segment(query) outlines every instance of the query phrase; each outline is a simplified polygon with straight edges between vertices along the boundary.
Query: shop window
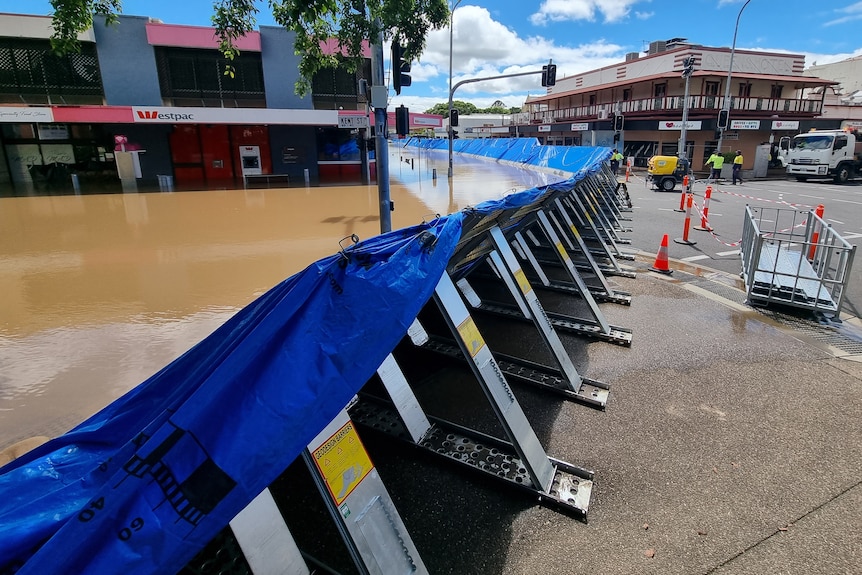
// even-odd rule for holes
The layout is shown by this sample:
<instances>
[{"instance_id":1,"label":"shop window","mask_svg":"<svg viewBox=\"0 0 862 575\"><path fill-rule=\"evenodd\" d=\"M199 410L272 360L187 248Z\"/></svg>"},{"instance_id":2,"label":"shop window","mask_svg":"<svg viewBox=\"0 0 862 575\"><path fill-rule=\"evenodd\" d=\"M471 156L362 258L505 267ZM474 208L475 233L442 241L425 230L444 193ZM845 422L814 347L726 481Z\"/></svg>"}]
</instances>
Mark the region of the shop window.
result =
<instances>
[{"instance_id":1,"label":"shop window","mask_svg":"<svg viewBox=\"0 0 862 575\"><path fill-rule=\"evenodd\" d=\"M357 135L350 130L334 128L319 128L317 141L318 143L318 161L357 161L361 160L360 149Z\"/></svg>"}]
</instances>

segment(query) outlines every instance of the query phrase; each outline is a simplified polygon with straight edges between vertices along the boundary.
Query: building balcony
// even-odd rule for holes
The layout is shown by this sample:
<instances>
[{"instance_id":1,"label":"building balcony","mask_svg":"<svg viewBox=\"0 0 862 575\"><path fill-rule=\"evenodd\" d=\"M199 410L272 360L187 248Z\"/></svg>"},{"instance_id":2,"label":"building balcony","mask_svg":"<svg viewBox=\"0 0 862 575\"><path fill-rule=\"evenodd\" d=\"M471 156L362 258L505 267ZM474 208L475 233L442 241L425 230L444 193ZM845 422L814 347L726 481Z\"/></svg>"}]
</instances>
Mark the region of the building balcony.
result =
<instances>
[{"instance_id":1,"label":"building balcony","mask_svg":"<svg viewBox=\"0 0 862 575\"><path fill-rule=\"evenodd\" d=\"M661 117L681 117L684 97L680 96L661 97L602 104L529 112L516 115L515 123L524 124L538 124L560 122L578 122L612 120L617 104L621 113L630 119ZM756 118L765 115L779 115L783 118L812 118L822 114L823 103L819 100L754 97L748 98L731 98L732 117L739 119L747 117ZM724 98L719 96L699 96L689 96L689 117L716 117L723 106Z\"/></svg>"}]
</instances>

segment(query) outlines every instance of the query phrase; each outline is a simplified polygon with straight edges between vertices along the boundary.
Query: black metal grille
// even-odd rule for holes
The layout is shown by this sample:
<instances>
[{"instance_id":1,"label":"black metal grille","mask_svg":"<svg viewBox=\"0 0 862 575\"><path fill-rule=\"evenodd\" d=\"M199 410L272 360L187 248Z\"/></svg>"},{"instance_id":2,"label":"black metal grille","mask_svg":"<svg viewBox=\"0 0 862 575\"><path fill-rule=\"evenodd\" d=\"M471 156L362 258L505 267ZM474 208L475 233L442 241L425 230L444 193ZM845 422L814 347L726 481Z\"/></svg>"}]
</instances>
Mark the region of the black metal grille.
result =
<instances>
[{"instance_id":1,"label":"black metal grille","mask_svg":"<svg viewBox=\"0 0 862 575\"><path fill-rule=\"evenodd\" d=\"M80 52L58 56L51 51L50 42L46 40L37 40L6 38L0 40L0 93L7 95L14 95L24 103L43 103L46 96L52 101L65 102L64 96L95 96L100 103L104 94L95 44L82 43Z\"/></svg>"},{"instance_id":2,"label":"black metal grille","mask_svg":"<svg viewBox=\"0 0 862 575\"><path fill-rule=\"evenodd\" d=\"M368 102L365 95L358 95L358 84L360 79L371 79L371 67L369 59L365 59L362 66L354 73L350 72L343 68L325 68L317 72L312 80L312 101L315 109L337 109L341 107L348 109L357 109L358 105Z\"/></svg>"},{"instance_id":3,"label":"black metal grille","mask_svg":"<svg viewBox=\"0 0 862 575\"><path fill-rule=\"evenodd\" d=\"M243 52L234 62L228 62L218 51L175 48L156 48L156 57L161 93L164 98L187 104L197 101L199 105L207 105L231 107L238 106L244 107L265 105L265 94L261 54L253 52ZM230 68L234 74L225 74Z\"/></svg>"}]
</instances>

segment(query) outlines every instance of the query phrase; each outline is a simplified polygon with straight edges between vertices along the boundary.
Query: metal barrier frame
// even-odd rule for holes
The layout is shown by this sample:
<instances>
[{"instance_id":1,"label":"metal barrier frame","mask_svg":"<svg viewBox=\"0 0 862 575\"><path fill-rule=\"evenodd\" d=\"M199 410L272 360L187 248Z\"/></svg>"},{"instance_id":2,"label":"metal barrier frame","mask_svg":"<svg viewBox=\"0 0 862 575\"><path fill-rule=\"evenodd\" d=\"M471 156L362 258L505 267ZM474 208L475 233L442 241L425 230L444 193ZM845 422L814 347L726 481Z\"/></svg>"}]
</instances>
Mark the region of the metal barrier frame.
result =
<instances>
[{"instance_id":1,"label":"metal barrier frame","mask_svg":"<svg viewBox=\"0 0 862 575\"><path fill-rule=\"evenodd\" d=\"M813 212L784 208L758 207L746 206L741 246L742 276L745 282L749 303L778 303L838 317L843 304L856 248L840 236L831 226Z\"/></svg>"}]
</instances>

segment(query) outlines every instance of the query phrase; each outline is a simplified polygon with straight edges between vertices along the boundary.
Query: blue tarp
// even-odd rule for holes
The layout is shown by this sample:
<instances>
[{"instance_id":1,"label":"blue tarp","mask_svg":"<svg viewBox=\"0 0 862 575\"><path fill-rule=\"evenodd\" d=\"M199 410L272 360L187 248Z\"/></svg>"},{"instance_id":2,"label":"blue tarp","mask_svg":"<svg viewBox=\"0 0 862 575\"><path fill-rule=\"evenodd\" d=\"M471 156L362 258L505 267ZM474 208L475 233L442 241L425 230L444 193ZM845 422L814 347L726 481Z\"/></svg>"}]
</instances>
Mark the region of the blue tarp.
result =
<instances>
[{"instance_id":1,"label":"blue tarp","mask_svg":"<svg viewBox=\"0 0 862 575\"><path fill-rule=\"evenodd\" d=\"M0 571L31 575L122 572L126 575L176 573L288 466L373 375L429 299L460 241L467 211L440 218L430 223L382 234L315 263L267 292L174 362L71 431L0 469ZM548 190L561 190L564 182L483 203L469 210L470 217L539 201ZM583 148L581 163L569 185L600 168L605 156L603 150Z\"/></svg>"},{"instance_id":2,"label":"blue tarp","mask_svg":"<svg viewBox=\"0 0 862 575\"><path fill-rule=\"evenodd\" d=\"M573 173L579 178L583 169L592 169L609 160L612 152L611 148L599 147L569 146L543 146L534 138L479 138L475 139L458 139L453 141L453 152L483 157L488 159L502 161L547 169L558 170ZM448 151L448 139L428 139L412 138L405 144L431 150Z\"/></svg>"}]
</instances>

